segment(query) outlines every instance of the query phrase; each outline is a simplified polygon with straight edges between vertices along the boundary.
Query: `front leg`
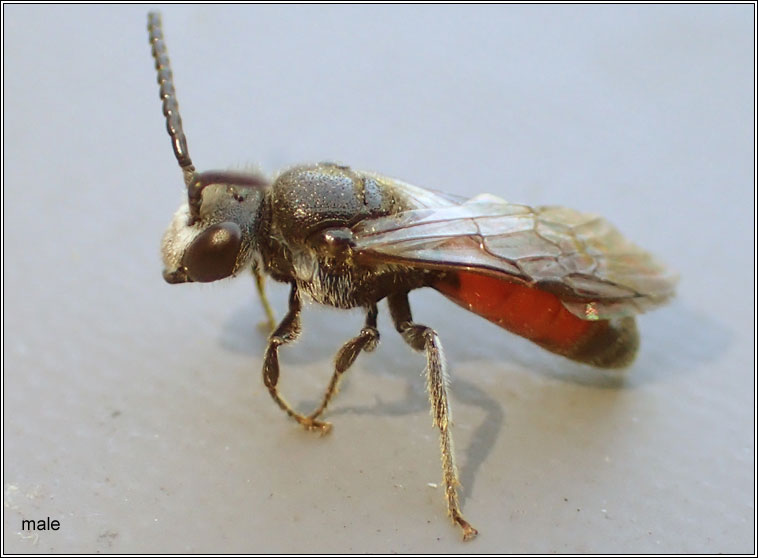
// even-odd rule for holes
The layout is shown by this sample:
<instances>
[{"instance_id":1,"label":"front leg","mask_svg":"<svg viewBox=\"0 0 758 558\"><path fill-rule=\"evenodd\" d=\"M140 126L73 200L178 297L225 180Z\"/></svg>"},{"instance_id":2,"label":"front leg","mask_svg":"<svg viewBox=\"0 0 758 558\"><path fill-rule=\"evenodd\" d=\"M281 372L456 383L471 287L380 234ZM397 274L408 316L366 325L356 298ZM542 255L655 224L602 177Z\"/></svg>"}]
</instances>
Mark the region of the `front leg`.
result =
<instances>
[{"instance_id":1,"label":"front leg","mask_svg":"<svg viewBox=\"0 0 758 558\"><path fill-rule=\"evenodd\" d=\"M296 339L300 332L300 321L301 303L298 293L297 287L293 282L289 299L289 310L269 339L264 359L263 372L264 383L274 400L282 410L308 430L316 430L324 434L330 430L331 425L297 413L281 396L277 389L277 385L280 372L278 354L278 347Z\"/></svg>"},{"instance_id":2,"label":"front leg","mask_svg":"<svg viewBox=\"0 0 758 558\"><path fill-rule=\"evenodd\" d=\"M452 418L448 400L446 366L441 344L437 334L433 329L413 322L406 291L405 293L391 295L388 299L389 309L396 328L410 346L418 351L425 351L427 360L427 386L434 426L439 429L445 495L449 517L462 529L464 540L471 540L478 534L477 530L463 517L458 500L457 488L460 484L455 461L452 436L450 429Z\"/></svg>"},{"instance_id":3,"label":"front leg","mask_svg":"<svg viewBox=\"0 0 758 558\"><path fill-rule=\"evenodd\" d=\"M252 267L252 271L255 278L256 286L262 306L266 315L266 321L258 325L266 330L266 333L272 332L276 326L275 316L265 292L265 279L257 263L254 263Z\"/></svg>"}]
</instances>

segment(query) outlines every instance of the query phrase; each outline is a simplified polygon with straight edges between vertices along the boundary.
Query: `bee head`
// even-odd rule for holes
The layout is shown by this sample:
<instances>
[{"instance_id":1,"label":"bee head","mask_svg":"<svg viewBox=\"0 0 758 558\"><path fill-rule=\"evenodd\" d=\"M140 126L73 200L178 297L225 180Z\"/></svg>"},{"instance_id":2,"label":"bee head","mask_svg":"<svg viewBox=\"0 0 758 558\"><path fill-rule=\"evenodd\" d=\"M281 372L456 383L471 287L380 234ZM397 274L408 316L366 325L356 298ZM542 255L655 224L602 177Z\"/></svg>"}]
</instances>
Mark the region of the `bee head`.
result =
<instances>
[{"instance_id":1,"label":"bee head","mask_svg":"<svg viewBox=\"0 0 758 558\"><path fill-rule=\"evenodd\" d=\"M233 276L250 264L256 252L256 236L263 190L267 184L260 176L220 172L196 174L189 187L189 199L179 207L163 237L162 252L164 266L163 277L168 283L199 282L209 282Z\"/></svg>"}]
</instances>

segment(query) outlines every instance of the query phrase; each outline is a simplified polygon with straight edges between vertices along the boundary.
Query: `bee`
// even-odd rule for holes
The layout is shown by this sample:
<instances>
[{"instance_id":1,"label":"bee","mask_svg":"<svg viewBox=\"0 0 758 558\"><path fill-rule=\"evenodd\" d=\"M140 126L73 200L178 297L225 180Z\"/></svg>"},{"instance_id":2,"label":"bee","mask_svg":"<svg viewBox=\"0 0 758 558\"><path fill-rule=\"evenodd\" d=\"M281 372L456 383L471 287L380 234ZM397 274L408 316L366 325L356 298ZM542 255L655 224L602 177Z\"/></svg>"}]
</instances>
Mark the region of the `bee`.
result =
<instances>
[{"instance_id":1,"label":"bee","mask_svg":"<svg viewBox=\"0 0 758 558\"><path fill-rule=\"evenodd\" d=\"M394 326L410 347L426 355L426 379L434 426L439 430L444 492L449 517L461 528L464 540L474 539L478 532L463 516L458 497L459 482L453 449L447 370L441 341L434 329L414 321L408 299L410 290L432 287L460 306L563 357L600 368L622 368L632 363L640 344L635 315L665 303L673 296L676 278L647 253L624 238L611 224L599 217L560 207L529 207L484 194L467 200L414 186L395 179L333 163L303 164L284 171L271 181L261 174L224 171L197 172L188 152L159 14L149 13L148 28L167 128L187 189L187 200L176 212L162 240L163 276L168 283L211 282L252 270L271 329L263 361L263 382L275 403L304 428L326 434L332 426L322 418L342 378L361 352L374 350L379 340L377 303L386 299ZM334 372L318 407L308 414L299 413L278 391L279 349L299 337L301 308L306 300L342 309L363 308L366 317L363 329L337 351ZM264 293L264 275L290 286L288 311L277 325Z\"/></svg>"}]
</instances>

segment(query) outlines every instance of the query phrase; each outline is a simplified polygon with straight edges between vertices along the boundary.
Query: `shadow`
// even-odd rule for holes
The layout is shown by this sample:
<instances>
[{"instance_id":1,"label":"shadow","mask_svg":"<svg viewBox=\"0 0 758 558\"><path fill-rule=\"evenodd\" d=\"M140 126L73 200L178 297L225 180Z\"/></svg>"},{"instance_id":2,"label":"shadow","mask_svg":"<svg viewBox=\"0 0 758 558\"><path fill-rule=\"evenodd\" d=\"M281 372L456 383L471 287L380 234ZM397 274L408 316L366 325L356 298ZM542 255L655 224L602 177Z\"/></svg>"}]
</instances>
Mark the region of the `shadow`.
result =
<instances>
[{"instance_id":1,"label":"shadow","mask_svg":"<svg viewBox=\"0 0 758 558\"><path fill-rule=\"evenodd\" d=\"M728 329L676 301L655 313L654 319L640 318L642 349L637 361L628 372L603 371L556 356L472 314L462 312L451 304L430 298L427 293L418 305L412 301L415 319L438 330L449 362L452 384L450 392L453 413L461 404L479 409L484 417L473 431L461 456L464 460L460 468L462 504L472 493L479 470L491 454L504 426L506 415L502 405L476 383L456 375L456 363L507 361L542 377L591 388L618 392L649 384L672 374L694 374L697 369L718 358L731 343ZM337 400L328 410L328 417L348 415L403 416L429 412L429 404L423 376L424 358L404 344L392 326L384 304L380 304L381 366L362 365L362 373L402 378L406 388L400 399L384 400L377 396L374 404L359 406L344 405L344 399ZM346 312L307 304L303 309L301 338L298 343L282 350L283 365L310 365L323 362L331 368L334 356L341 345L360 331L364 317L361 309ZM220 345L227 350L261 359L266 346L267 333L259 327L264 318L263 310L254 298L231 315L221 334ZM286 287L270 289L270 297L280 319L286 296ZM320 402L320 398L297 401L296 409L314 409ZM611 408L616 397L601 398L596 412L602 413ZM342 390L347 391L355 376L349 372L343 379Z\"/></svg>"},{"instance_id":2,"label":"shadow","mask_svg":"<svg viewBox=\"0 0 758 558\"><path fill-rule=\"evenodd\" d=\"M480 360L484 357L498 361L507 360L544 377L573 384L605 389L634 388L674 375L695 375L696 371L719 359L730 346L733 335L726 327L704 314L687 307L681 300L675 299L671 304L647 315L638 316L641 344L636 361L628 369L616 370L605 370L578 363L546 351L532 343L483 320L488 331L481 330L481 335L474 335L476 343L466 335L449 335L446 344L447 352L459 361Z\"/></svg>"},{"instance_id":3,"label":"shadow","mask_svg":"<svg viewBox=\"0 0 758 558\"><path fill-rule=\"evenodd\" d=\"M478 408L482 411L483 419L470 435L470 439L462 454L465 460L459 471L462 488L459 494L462 506L473 490L477 473L490 454L503 427L505 415L502 405L474 383L455 377L455 372L451 370L453 378L449 391L453 416L461 404ZM339 404L329 408L328 413L330 418L348 415L390 416L395 417L429 413L430 403L425 389L426 381L419 373L420 369L412 358L404 358L402 366L391 366L391 372L383 371L381 375L401 377L406 380L406 388L401 398L389 401L384 400L377 396L374 404L366 406L359 406ZM315 407L320 401L312 400L300 403L306 409ZM349 389L350 375L344 380L344 390ZM453 436L455 439L455 418L453 424ZM411 381L416 375L419 381ZM409 353L412 349L406 348Z\"/></svg>"},{"instance_id":4,"label":"shadow","mask_svg":"<svg viewBox=\"0 0 758 558\"><path fill-rule=\"evenodd\" d=\"M505 420L505 413L501 404L486 394L486 392L472 382L456 380L453 387L454 391L454 399L470 406L476 406L484 412L484 418L472 433L468 444L464 451L466 461L460 471L460 480L462 485L461 496L462 505L472 493L478 471L490 455L503 428Z\"/></svg>"},{"instance_id":5,"label":"shadow","mask_svg":"<svg viewBox=\"0 0 758 558\"><path fill-rule=\"evenodd\" d=\"M322 361L331 363L342 344L359 333L362 327L365 316L364 309L340 310L306 302L302 305L300 337L294 342L282 347L279 352L284 362L296 365L310 364ZM227 319L220 334L218 342L223 349L239 354L250 356L261 364L270 332L265 322L265 313L254 291L246 304L239 306ZM287 307L288 285L269 283L267 285L268 297L273 308L277 322L283 318Z\"/></svg>"}]
</instances>

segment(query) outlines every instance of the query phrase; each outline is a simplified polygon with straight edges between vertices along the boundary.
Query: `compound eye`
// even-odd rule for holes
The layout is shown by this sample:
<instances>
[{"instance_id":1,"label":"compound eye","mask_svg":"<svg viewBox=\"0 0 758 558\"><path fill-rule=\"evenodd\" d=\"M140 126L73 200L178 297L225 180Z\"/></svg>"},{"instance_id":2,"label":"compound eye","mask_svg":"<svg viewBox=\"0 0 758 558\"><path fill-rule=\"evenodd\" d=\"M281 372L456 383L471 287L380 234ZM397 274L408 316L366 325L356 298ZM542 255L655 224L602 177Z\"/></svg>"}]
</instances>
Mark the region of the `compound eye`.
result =
<instances>
[{"instance_id":1,"label":"compound eye","mask_svg":"<svg viewBox=\"0 0 758 558\"><path fill-rule=\"evenodd\" d=\"M236 223L228 222L223 222L210 227L198 236L187 249L182 259L182 265L187 269L187 274L192 281L201 282L209 282L229 277L233 272L240 249L242 236L240 228Z\"/></svg>"}]
</instances>

